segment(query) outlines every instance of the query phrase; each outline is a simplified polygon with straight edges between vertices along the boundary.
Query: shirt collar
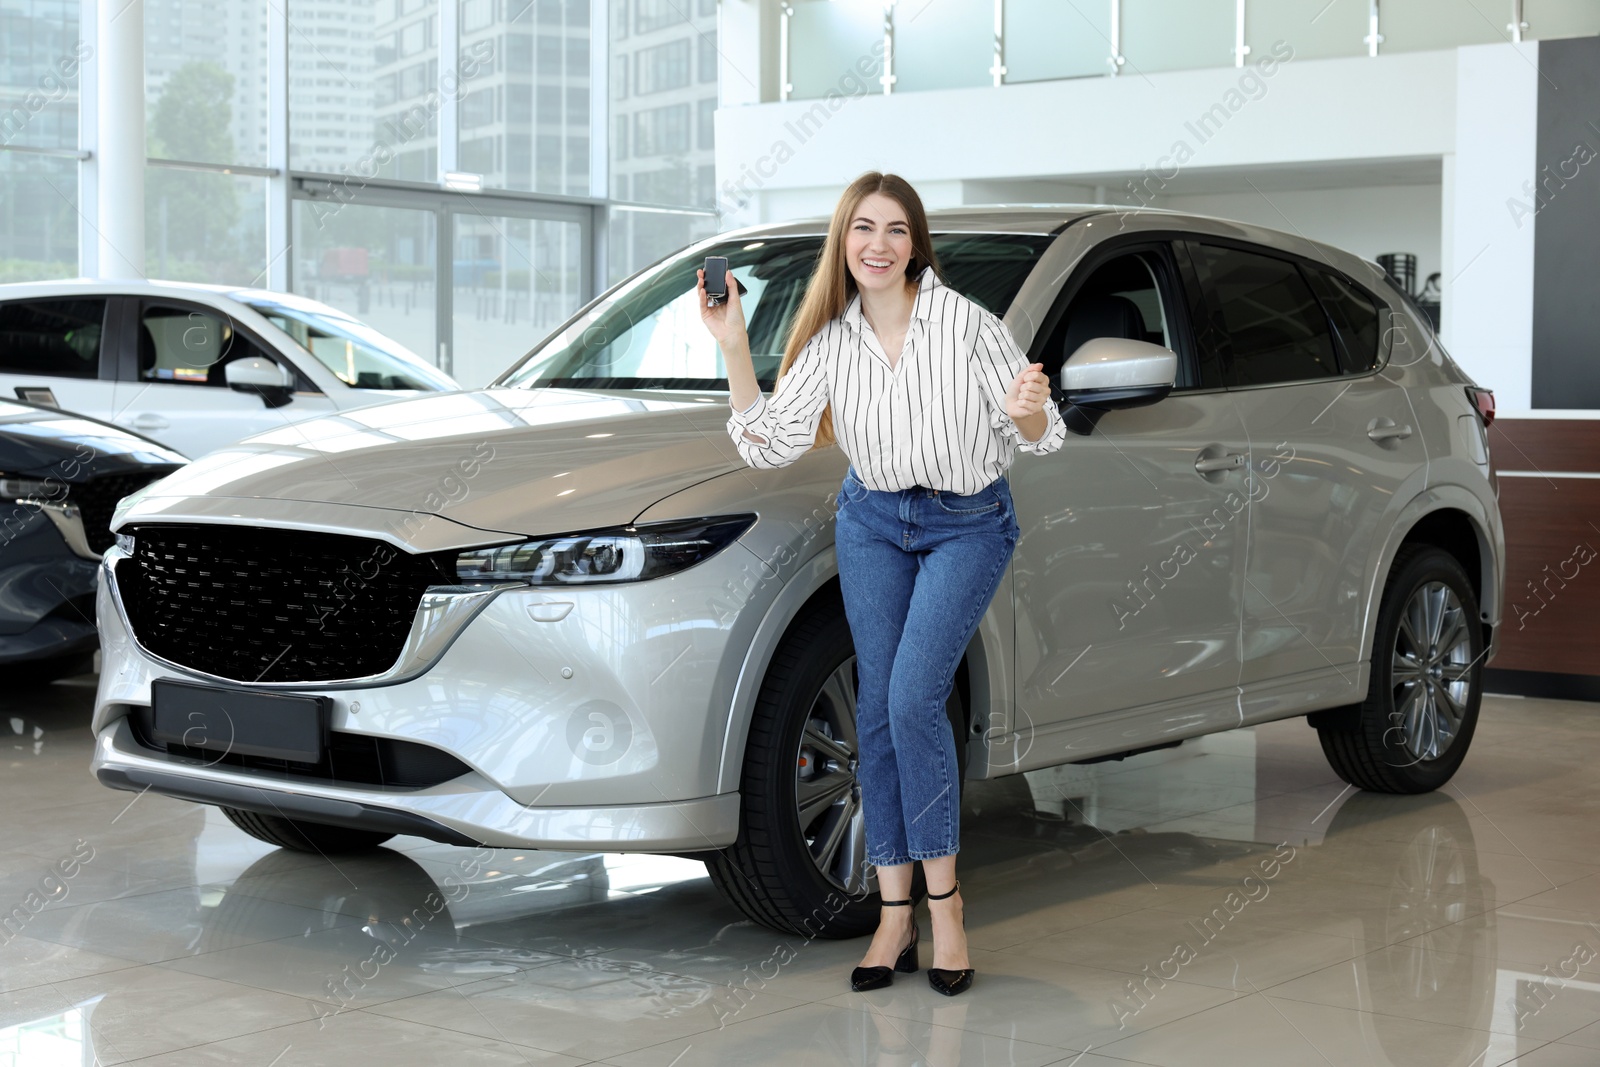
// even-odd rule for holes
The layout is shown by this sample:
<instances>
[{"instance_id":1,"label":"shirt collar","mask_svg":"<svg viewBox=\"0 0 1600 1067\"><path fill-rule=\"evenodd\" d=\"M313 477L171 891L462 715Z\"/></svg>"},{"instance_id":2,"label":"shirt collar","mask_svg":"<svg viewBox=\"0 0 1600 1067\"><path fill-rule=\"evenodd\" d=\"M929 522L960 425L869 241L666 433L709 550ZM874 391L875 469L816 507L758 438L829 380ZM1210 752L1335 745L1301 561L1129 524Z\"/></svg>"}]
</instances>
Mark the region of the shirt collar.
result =
<instances>
[{"instance_id":1,"label":"shirt collar","mask_svg":"<svg viewBox=\"0 0 1600 1067\"><path fill-rule=\"evenodd\" d=\"M941 301L937 300L938 290L944 287L937 277L932 267L928 265L923 268L919 280L911 316L929 322L938 320ZM843 322L858 334L862 329L861 296L858 290L852 297L841 316Z\"/></svg>"}]
</instances>

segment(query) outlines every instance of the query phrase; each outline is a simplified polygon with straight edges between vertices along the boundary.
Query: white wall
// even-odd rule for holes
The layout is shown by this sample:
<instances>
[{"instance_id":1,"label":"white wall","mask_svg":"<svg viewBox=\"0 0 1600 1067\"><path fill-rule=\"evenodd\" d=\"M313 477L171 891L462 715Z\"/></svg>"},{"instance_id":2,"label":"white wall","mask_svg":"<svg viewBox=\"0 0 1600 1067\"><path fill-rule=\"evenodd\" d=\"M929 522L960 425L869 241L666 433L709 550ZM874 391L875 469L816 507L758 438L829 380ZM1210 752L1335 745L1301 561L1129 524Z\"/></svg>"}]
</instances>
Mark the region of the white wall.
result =
<instances>
[{"instance_id":1,"label":"white wall","mask_svg":"<svg viewBox=\"0 0 1600 1067\"><path fill-rule=\"evenodd\" d=\"M1451 355L1479 384L1495 390L1497 414L1515 416L1531 409L1534 220L1526 217L1519 228L1506 201L1526 199L1522 186L1536 177L1538 42L1463 47L1457 50L1457 106L1454 118L1454 160L1445 172L1451 201L1442 338Z\"/></svg>"},{"instance_id":2,"label":"white wall","mask_svg":"<svg viewBox=\"0 0 1600 1067\"><path fill-rule=\"evenodd\" d=\"M1234 167L1339 160L1387 160L1439 156L1453 149L1456 71L1454 50L1394 55L1281 62L1266 76L1254 66L893 94L871 94L724 108L717 112L717 175L727 226L769 220L789 189L840 189L865 169L891 170L919 182L1025 178L1059 179L1074 175L1136 175L1148 168ZM1420 121L1397 110L1404 102L1423 102L1440 121ZM1214 115L1209 126L1198 124L1207 111Z\"/></svg>"}]
</instances>

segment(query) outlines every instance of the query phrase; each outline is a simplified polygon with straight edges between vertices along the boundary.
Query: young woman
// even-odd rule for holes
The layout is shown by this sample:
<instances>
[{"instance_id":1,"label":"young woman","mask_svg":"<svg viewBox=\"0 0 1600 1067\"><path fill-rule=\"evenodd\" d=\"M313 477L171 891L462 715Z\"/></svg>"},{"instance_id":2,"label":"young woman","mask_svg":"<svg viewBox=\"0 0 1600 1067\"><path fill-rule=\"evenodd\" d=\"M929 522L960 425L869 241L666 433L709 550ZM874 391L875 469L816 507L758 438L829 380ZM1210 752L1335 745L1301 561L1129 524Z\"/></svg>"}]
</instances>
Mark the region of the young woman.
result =
<instances>
[{"instance_id":1,"label":"young woman","mask_svg":"<svg viewBox=\"0 0 1600 1067\"><path fill-rule=\"evenodd\" d=\"M790 327L773 397L766 401L756 381L734 275L727 273L727 303L708 308L702 270L698 287L702 318L724 354L730 387L729 433L751 467L771 468L788 464L810 449L837 442L851 461L839 493L835 540L842 595L857 656L859 766L869 863L875 866L883 904L879 928L851 982L858 991L890 984L893 973L918 970L917 928L910 899L913 860L923 862L935 948L929 983L947 996L963 992L972 982L955 864L959 843L960 786L955 744L945 711L957 664L996 590L1020 534L1005 474L1017 447L1040 455L1059 449L1067 433L1039 364L1030 364L998 317L942 283L921 199L907 182L891 173L867 172L846 188L836 207L816 269Z\"/></svg>"}]
</instances>

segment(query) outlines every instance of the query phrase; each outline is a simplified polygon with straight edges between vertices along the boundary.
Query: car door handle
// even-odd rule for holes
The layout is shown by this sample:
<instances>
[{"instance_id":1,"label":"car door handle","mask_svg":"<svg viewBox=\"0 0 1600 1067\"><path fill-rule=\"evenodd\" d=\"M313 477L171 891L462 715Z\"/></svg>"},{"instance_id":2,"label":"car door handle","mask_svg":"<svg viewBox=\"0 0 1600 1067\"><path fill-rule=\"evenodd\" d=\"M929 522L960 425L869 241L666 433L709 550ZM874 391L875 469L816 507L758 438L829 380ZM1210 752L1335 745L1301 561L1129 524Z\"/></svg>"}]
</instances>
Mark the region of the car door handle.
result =
<instances>
[{"instance_id":1,"label":"car door handle","mask_svg":"<svg viewBox=\"0 0 1600 1067\"><path fill-rule=\"evenodd\" d=\"M1194 465L1197 472L1206 473L1229 470L1244 466L1246 462L1246 455L1242 453L1227 453L1216 457L1203 457L1196 460Z\"/></svg>"},{"instance_id":2,"label":"car door handle","mask_svg":"<svg viewBox=\"0 0 1600 1067\"><path fill-rule=\"evenodd\" d=\"M1411 424L1397 425L1392 420L1385 417L1379 417L1371 422L1367 431L1367 436L1374 441L1381 441L1391 439L1402 439L1410 437L1413 431Z\"/></svg>"},{"instance_id":3,"label":"car door handle","mask_svg":"<svg viewBox=\"0 0 1600 1067\"><path fill-rule=\"evenodd\" d=\"M169 420L156 414L147 412L139 414L130 422L134 428L142 430L156 430L168 428L170 424Z\"/></svg>"}]
</instances>

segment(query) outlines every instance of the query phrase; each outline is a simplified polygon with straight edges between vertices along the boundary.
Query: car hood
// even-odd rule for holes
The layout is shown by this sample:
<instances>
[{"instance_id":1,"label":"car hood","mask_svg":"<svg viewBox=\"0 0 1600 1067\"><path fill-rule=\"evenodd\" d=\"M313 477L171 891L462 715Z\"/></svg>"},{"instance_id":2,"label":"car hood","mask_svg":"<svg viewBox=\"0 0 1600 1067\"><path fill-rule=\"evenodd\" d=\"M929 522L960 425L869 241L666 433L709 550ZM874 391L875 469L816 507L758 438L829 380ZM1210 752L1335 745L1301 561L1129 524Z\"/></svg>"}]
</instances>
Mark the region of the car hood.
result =
<instances>
[{"instance_id":1,"label":"car hood","mask_svg":"<svg viewBox=\"0 0 1600 1067\"><path fill-rule=\"evenodd\" d=\"M82 477L128 470L158 469L181 466L187 459L153 440L120 427L68 411L16 401L0 400L0 472L36 477L55 476L70 482Z\"/></svg>"},{"instance_id":2,"label":"car hood","mask_svg":"<svg viewBox=\"0 0 1600 1067\"><path fill-rule=\"evenodd\" d=\"M126 518L215 521L223 511L233 523L257 518L269 526L287 511L280 501L337 506L345 529L355 508L377 509L373 529L392 523L393 514L433 515L476 530L523 535L550 534L624 524L666 495L744 465L726 431L727 404L638 398L575 389L492 389L428 395L314 418L256 435L206 455L131 501Z\"/></svg>"}]
</instances>

